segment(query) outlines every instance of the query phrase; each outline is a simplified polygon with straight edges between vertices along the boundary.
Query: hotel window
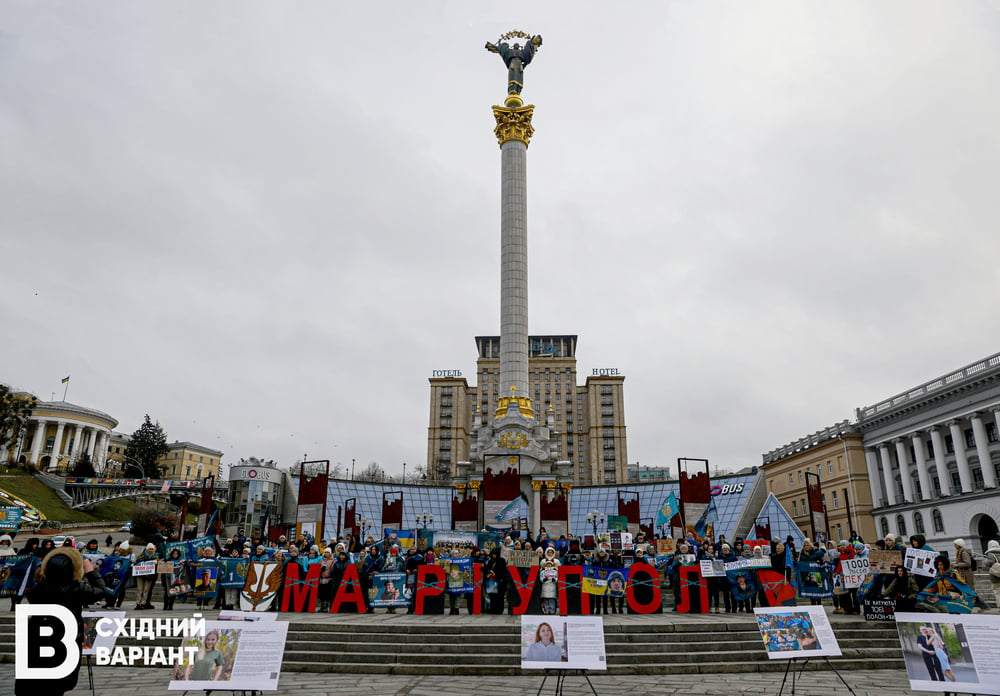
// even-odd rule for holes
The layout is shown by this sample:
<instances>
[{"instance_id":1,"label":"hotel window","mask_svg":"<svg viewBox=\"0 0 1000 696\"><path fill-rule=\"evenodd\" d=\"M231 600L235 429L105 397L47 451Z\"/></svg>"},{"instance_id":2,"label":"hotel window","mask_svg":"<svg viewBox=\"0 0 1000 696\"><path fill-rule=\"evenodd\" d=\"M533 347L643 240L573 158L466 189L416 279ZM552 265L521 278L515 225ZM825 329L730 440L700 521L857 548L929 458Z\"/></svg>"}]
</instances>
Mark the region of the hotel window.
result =
<instances>
[{"instance_id":1,"label":"hotel window","mask_svg":"<svg viewBox=\"0 0 1000 696\"><path fill-rule=\"evenodd\" d=\"M797 503L794 499L792 502L792 508L793 516L798 516L798 507Z\"/></svg>"},{"instance_id":2,"label":"hotel window","mask_svg":"<svg viewBox=\"0 0 1000 696\"><path fill-rule=\"evenodd\" d=\"M839 503L838 496L836 491L835 490L832 494L833 509L838 509L839 507Z\"/></svg>"},{"instance_id":3,"label":"hotel window","mask_svg":"<svg viewBox=\"0 0 1000 696\"><path fill-rule=\"evenodd\" d=\"M798 482L801 483L803 482L803 473L800 469L800 471L798 471Z\"/></svg>"},{"instance_id":4,"label":"hotel window","mask_svg":"<svg viewBox=\"0 0 1000 696\"><path fill-rule=\"evenodd\" d=\"M788 478L788 482L790 486L794 484L794 474L790 473L789 472Z\"/></svg>"},{"instance_id":5,"label":"hotel window","mask_svg":"<svg viewBox=\"0 0 1000 696\"><path fill-rule=\"evenodd\" d=\"M827 462L827 465L828 473L833 473L833 464L832 460L831 460Z\"/></svg>"}]
</instances>

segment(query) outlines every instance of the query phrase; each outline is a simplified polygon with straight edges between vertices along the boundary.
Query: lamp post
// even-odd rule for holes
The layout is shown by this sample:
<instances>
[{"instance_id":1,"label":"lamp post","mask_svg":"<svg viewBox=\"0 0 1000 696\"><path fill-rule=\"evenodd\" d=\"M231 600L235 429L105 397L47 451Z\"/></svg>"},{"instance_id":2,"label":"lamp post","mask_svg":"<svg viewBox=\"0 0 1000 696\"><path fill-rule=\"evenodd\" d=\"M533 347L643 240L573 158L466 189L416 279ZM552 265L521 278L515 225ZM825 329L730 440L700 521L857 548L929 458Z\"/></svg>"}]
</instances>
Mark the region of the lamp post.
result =
<instances>
[{"instance_id":1,"label":"lamp post","mask_svg":"<svg viewBox=\"0 0 1000 696\"><path fill-rule=\"evenodd\" d=\"M352 458L352 469L351 480L353 481L355 478L355 460L356 459Z\"/></svg>"},{"instance_id":2,"label":"lamp post","mask_svg":"<svg viewBox=\"0 0 1000 696\"><path fill-rule=\"evenodd\" d=\"M402 465L402 483L405 484L406 482L405 478L406 466L406 462L404 461Z\"/></svg>"},{"instance_id":3,"label":"lamp post","mask_svg":"<svg viewBox=\"0 0 1000 696\"><path fill-rule=\"evenodd\" d=\"M593 533L596 540L598 523L602 525L606 522L606 514L598 512L596 509L586 514L587 521L592 525Z\"/></svg>"},{"instance_id":4,"label":"lamp post","mask_svg":"<svg viewBox=\"0 0 1000 696\"><path fill-rule=\"evenodd\" d=\"M123 464L130 465L138 468L142 475L143 479L147 478L144 467L141 463L137 460L131 457L124 455L120 455L122 456ZM127 465L123 470L123 474L128 469Z\"/></svg>"},{"instance_id":5,"label":"lamp post","mask_svg":"<svg viewBox=\"0 0 1000 696\"><path fill-rule=\"evenodd\" d=\"M421 513L416 515L415 518L416 523L422 527L420 528L426 529L428 525L433 523L434 518L433 514L424 511Z\"/></svg>"},{"instance_id":6,"label":"lamp post","mask_svg":"<svg viewBox=\"0 0 1000 696\"><path fill-rule=\"evenodd\" d=\"M362 543L368 535L369 530L372 528L373 524L372 520L367 519L363 517L359 519L358 518L357 522L361 529L361 537Z\"/></svg>"}]
</instances>

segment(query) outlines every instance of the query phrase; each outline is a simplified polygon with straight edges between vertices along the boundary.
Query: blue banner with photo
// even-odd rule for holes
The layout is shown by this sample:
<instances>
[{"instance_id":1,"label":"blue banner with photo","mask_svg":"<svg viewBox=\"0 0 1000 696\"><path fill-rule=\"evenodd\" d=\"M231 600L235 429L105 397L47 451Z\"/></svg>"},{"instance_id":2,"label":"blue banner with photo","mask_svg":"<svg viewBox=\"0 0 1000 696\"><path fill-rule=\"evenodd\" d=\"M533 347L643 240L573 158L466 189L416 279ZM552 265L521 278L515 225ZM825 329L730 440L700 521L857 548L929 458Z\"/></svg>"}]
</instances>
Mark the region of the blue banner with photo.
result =
<instances>
[{"instance_id":1,"label":"blue banner with photo","mask_svg":"<svg viewBox=\"0 0 1000 696\"><path fill-rule=\"evenodd\" d=\"M219 560L220 572L219 587L225 589L243 589L250 563L249 559L237 558L229 558Z\"/></svg>"},{"instance_id":2,"label":"blue banner with photo","mask_svg":"<svg viewBox=\"0 0 1000 696\"><path fill-rule=\"evenodd\" d=\"M109 596L113 596L125 590L125 584L129 576L129 572L131 567L131 560L128 556L112 555L103 562L100 572L106 587L106 591Z\"/></svg>"},{"instance_id":3,"label":"blue banner with photo","mask_svg":"<svg viewBox=\"0 0 1000 696\"><path fill-rule=\"evenodd\" d=\"M795 571L798 582L799 597L815 599L829 598L833 596L833 591L828 564L815 561L800 561L795 563Z\"/></svg>"},{"instance_id":4,"label":"blue banner with photo","mask_svg":"<svg viewBox=\"0 0 1000 696\"><path fill-rule=\"evenodd\" d=\"M474 588L472 570L472 557L461 557L457 558L447 558L441 559L437 562L446 570L446 592L450 594L467 594L472 593Z\"/></svg>"},{"instance_id":5,"label":"blue banner with photo","mask_svg":"<svg viewBox=\"0 0 1000 696\"><path fill-rule=\"evenodd\" d=\"M375 573L372 577L372 582L369 592L372 607L400 607L407 606L408 600L403 591L406 577L405 573L397 572Z\"/></svg>"},{"instance_id":6,"label":"blue banner with photo","mask_svg":"<svg viewBox=\"0 0 1000 696\"><path fill-rule=\"evenodd\" d=\"M0 597L20 596L34 584L33 579L35 568L39 561L33 554L24 554L0 557L0 573L4 579L0 585Z\"/></svg>"}]
</instances>

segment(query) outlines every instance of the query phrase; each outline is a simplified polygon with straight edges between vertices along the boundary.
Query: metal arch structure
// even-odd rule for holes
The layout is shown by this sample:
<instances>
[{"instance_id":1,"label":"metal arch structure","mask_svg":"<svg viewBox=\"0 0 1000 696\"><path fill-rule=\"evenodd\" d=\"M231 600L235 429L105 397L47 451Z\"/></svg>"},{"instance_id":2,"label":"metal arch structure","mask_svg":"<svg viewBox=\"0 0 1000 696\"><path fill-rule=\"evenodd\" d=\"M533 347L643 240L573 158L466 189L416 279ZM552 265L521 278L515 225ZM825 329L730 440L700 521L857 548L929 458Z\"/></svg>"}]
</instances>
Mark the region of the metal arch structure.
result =
<instances>
[{"instance_id":1,"label":"metal arch structure","mask_svg":"<svg viewBox=\"0 0 1000 696\"><path fill-rule=\"evenodd\" d=\"M36 476L56 492L71 509L88 510L101 503L122 498L136 498L153 495L200 495L202 491L202 481L176 481L141 479L86 478L73 477L65 478L46 474ZM228 487L224 485L216 485L211 499L216 502L227 502ZM169 483L168 489L163 491L164 483Z\"/></svg>"}]
</instances>

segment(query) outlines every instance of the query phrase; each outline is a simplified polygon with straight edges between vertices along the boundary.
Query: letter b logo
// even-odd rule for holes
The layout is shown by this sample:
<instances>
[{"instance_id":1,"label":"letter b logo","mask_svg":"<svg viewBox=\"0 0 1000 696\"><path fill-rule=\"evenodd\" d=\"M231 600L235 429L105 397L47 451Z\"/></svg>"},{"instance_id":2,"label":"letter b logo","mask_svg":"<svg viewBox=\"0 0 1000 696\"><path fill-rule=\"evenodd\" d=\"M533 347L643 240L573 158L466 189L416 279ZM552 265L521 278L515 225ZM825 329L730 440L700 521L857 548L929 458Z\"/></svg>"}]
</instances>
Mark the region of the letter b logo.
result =
<instances>
[{"instance_id":1,"label":"letter b logo","mask_svg":"<svg viewBox=\"0 0 1000 696\"><path fill-rule=\"evenodd\" d=\"M16 606L15 623L16 650L15 659L15 679L61 679L70 675L79 666L80 650L76 642L78 626L76 618L70 610L60 605L32 605L20 604Z\"/></svg>"}]
</instances>

